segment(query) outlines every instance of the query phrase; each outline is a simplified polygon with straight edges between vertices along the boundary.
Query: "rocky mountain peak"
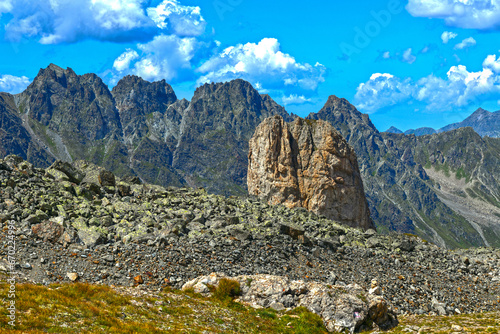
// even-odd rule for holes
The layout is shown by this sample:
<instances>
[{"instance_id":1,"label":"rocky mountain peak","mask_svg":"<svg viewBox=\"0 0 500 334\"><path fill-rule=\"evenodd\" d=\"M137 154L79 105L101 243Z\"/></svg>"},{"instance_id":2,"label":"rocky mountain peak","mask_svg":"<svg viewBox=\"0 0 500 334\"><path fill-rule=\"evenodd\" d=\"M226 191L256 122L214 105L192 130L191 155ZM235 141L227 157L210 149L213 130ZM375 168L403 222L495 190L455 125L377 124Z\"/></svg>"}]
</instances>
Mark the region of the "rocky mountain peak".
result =
<instances>
[{"instance_id":1,"label":"rocky mountain peak","mask_svg":"<svg viewBox=\"0 0 500 334\"><path fill-rule=\"evenodd\" d=\"M257 90L247 81L241 79L238 79L227 82L221 83L215 83L205 84L197 88L194 94L192 101L194 102L205 97L210 96L217 99L221 98L232 104L244 103L246 105L251 105L256 103L260 103L261 97Z\"/></svg>"},{"instance_id":2,"label":"rocky mountain peak","mask_svg":"<svg viewBox=\"0 0 500 334\"><path fill-rule=\"evenodd\" d=\"M354 105L344 98L339 98L335 95L331 95L321 110L317 113L312 113L307 116L307 119L320 119L328 121L335 126L349 142L353 132L365 132L365 134L376 134L378 131L369 118L369 116L358 111Z\"/></svg>"},{"instance_id":3,"label":"rocky mountain peak","mask_svg":"<svg viewBox=\"0 0 500 334\"><path fill-rule=\"evenodd\" d=\"M51 63L47 68L41 70L30 86L19 96L18 105L33 123L32 127L37 136L50 137L54 144L52 148L52 152L66 152L62 155L69 158L75 152L68 152L68 146L75 147L77 151L83 150L88 141L104 139L108 134L120 131L119 118L115 108L113 99L107 85L95 74L78 75L70 68L64 69ZM40 128L40 124L48 128Z\"/></svg>"},{"instance_id":4,"label":"rocky mountain peak","mask_svg":"<svg viewBox=\"0 0 500 334\"><path fill-rule=\"evenodd\" d=\"M45 69L45 72L52 72L56 74L58 76L62 76L66 74L67 73L74 73L74 72L71 68L67 68L66 70L52 63Z\"/></svg>"},{"instance_id":5,"label":"rocky mountain peak","mask_svg":"<svg viewBox=\"0 0 500 334\"><path fill-rule=\"evenodd\" d=\"M28 87L27 90L39 89L47 84L54 83L66 88L69 80L74 80L77 76L75 72L70 68L64 69L54 64L50 64L46 69L40 69L37 75L33 81Z\"/></svg>"},{"instance_id":6,"label":"rocky mountain peak","mask_svg":"<svg viewBox=\"0 0 500 334\"><path fill-rule=\"evenodd\" d=\"M482 108L478 108L475 112L470 115L466 120L473 121L480 121L485 118L486 118L492 114L494 114Z\"/></svg>"},{"instance_id":7,"label":"rocky mountain peak","mask_svg":"<svg viewBox=\"0 0 500 334\"><path fill-rule=\"evenodd\" d=\"M172 87L164 80L153 82L149 82L137 76L127 75L118 82L116 86L112 90L112 94L117 104L118 108L121 114L125 109L129 111L133 108L134 112L130 115L126 115L132 117L137 116L137 113L144 115L154 112L159 112L164 113L169 105L177 101L177 97Z\"/></svg>"},{"instance_id":8,"label":"rocky mountain peak","mask_svg":"<svg viewBox=\"0 0 500 334\"><path fill-rule=\"evenodd\" d=\"M388 133L401 134L404 132L402 131L397 128L393 126L390 127L390 128L385 131L386 132Z\"/></svg>"},{"instance_id":9,"label":"rocky mountain peak","mask_svg":"<svg viewBox=\"0 0 500 334\"><path fill-rule=\"evenodd\" d=\"M330 95L324 107L330 107L336 109L355 109L355 108L348 100L344 98L340 98L335 95Z\"/></svg>"},{"instance_id":10,"label":"rocky mountain peak","mask_svg":"<svg viewBox=\"0 0 500 334\"><path fill-rule=\"evenodd\" d=\"M257 128L249 144L248 191L272 204L283 204L290 208L301 207L352 227L360 227L364 229L374 228L365 196L356 156L353 149L333 126L324 121L297 119L291 123L286 123L281 116L274 116L264 120Z\"/></svg>"}]
</instances>

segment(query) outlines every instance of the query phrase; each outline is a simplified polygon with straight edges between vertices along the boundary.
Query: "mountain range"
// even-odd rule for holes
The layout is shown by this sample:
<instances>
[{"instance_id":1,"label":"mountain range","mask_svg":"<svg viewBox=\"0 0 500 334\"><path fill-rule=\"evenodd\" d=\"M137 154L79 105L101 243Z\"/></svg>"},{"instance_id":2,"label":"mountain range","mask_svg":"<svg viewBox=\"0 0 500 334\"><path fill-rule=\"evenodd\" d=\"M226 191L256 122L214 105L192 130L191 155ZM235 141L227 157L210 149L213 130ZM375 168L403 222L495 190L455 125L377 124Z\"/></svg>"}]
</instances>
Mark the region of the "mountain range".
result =
<instances>
[{"instance_id":1,"label":"mountain range","mask_svg":"<svg viewBox=\"0 0 500 334\"><path fill-rule=\"evenodd\" d=\"M496 138L500 138L500 111L492 112L479 108L471 115L461 122L450 124L437 130L429 127L424 127L416 129L410 129L404 132L407 135L412 134L419 136L444 132L464 127L472 127L477 133L483 137L487 136ZM393 126L384 132L393 133L404 133L395 127Z\"/></svg>"},{"instance_id":2,"label":"mountain range","mask_svg":"<svg viewBox=\"0 0 500 334\"><path fill-rule=\"evenodd\" d=\"M288 122L295 118L269 96L257 92L250 83L239 79L224 83L206 84L197 88L191 101L178 99L170 85L164 81L148 82L136 76L123 77L111 91L96 74L77 75L74 71L51 64L41 71L25 91L16 95L0 93L0 155L17 154L38 167L49 167L55 160L72 161L83 159L104 167L122 177L165 186L203 187L209 192L228 196L246 194L249 141L258 125L267 117L278 115ZM367 114L362 114L346 100L331 96L319 112L310 114L307 118L327 120L340 132L356 152L372 219L381 233L395 231L416 234L439 245L452 248L489 245L500 246L500 196L499 179L500 140L495 135L494 121L499 113L477 112L462 123L483 129L477 133L471 128L457 128L450 131L419 137L377 131ZM489 131L484 119L492 126Z\"/></svg>"}]
</instances>

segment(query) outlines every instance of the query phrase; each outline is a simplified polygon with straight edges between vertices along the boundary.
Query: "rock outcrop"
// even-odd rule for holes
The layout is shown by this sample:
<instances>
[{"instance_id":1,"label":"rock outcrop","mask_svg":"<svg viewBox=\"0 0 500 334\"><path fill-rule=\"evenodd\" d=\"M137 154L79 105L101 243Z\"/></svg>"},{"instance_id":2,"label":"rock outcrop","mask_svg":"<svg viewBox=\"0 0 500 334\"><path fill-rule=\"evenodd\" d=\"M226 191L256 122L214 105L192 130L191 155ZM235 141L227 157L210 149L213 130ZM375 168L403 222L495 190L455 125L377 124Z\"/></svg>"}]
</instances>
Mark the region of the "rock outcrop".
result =
<instances>
[{"instance_id":1,"label":"rock outcrop","mask_svg":"<svg viewBox=\"0 0 500 334\"><path fill-rule=\"evenodd\" d=\"M229 278L221 273L212 273L207 276L202 276L188 282L182 287L183 291L193 288L195 293L210 294L209 286L217 287L221 279L231 279L237 281L241 288L241 296L236 300L256 308L268 307L280 311L302 306L321 317L325 326L329 332L344 333L346 329L351 332L376 328L387 330L398 325L397 317L384 298L380 294L380 289L371 289L369 294L358 284L350 284L346 286L334 286L318 282L305 282L301 280L291 280L285 277L270 275L245 275Z\"/></svg>"},{"instance_id":2,"label":"rock outcrop","mask_svg":"<svg viewBox=\"0 0 500 334\"><path fill-rule=\"evenodd\" d=\"M286 123L281 116L274 116L266 119L258 126L249 144L248 188L250 193L266 200L271 204L283 204L289 208L300 207L353 227L360 227L364 229L375 228L371 220L355 153L353 149L333 126L324 121L296 119L293 123Z\"/></svg>"}]
</instances>

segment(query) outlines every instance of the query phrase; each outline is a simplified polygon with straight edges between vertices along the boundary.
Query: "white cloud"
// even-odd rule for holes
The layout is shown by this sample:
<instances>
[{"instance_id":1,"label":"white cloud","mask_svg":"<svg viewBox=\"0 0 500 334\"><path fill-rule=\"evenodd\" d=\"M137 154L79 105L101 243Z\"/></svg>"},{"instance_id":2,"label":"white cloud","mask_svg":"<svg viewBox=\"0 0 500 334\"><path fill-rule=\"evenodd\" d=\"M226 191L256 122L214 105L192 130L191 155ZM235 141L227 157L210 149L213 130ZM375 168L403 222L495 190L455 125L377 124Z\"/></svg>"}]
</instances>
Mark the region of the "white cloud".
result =
<instances>
[{"instance_id":1,"label":"white cloud","mask_svg":"<svg viewBox=\"0 0 500 334\"><path fill-rule=\"evenodd\" d=\"M118 71L123 71L127 69L129 69L130 65L131 62L139 57L138 53L134 50L130 49L128 49L122 54L114 61L113 68L117 70Z\"/></svg>"},{"instance_id":2,"label":"white cloud","mask_svg":"<svg viewBox=\"0 0 500 334\"><path fill-rule=\"evenodd\" d=\"M374 73L366 83L361 83L358 87L355 97L356 105L359 109L369 113L374 112L385 107L392 106L407 100L411 95L409 81L408 79L403 81L388 73Z\"/></svg>"},{"instance_id":3,"label":"white cloud","mask_svg":"<svg viewBox=\"0 0 500 334\"><path fill-rule=\"evenodd\" d=\"M452 32L446 31L442 33L441 38L443 43L446 44L450 41L449 40L456 38L459 35L457 34Z\"/></svg>"},{"instance_id":4,"label":"white cloud","mask_svg":"<svg viewBox=\"0 0 500 334\"><path fill-rule=\"evenodd\" d=\"M18 77L10 75L0 75L0 91L3 92L7 92L12 94L16 94L21 92L25 90L30 83L30 82L29 78L25 77L26 76Z\"/></svg>"},{"instance_id":5,"label":"white cloud","mask_svg":"<svg viewBox=\"0 0 500 334\"><path fill-rule=\"evenodd\" d=\"M416 55L415 57L412 53L412 48L408 48L410 49L405 50L403 54L403 61L408 63L411 64L416 61Z\"/></svg>"},{"instance_id":6,"label":"white cloud","mask_svg":"<svg viewBox=\"0 0 500 334\"><path fill-rule=\"evenodd\" d=\"M489 69L493 71L494 73L499 74L500 74L500 57L497 59L496 55L488 55L486 59L484 60L483 64L483 68Z\"/></svg>"},{"instance_id":7,"label":"white cloud","mask_svg":"<svg viewBox=\"0 0 500 334\"><path fill-rule=\"evenodd\" d=\"M398 104L412 101L424 104L427 111L447 111L466 106L472 102L493 101L497 100L500 93L500 60L494 55L490 55L484 60L482 70L477 72L469 72L465 66L461 65L451 67L445 79L430 75L415 82L410 79L401 79L388 74L375 73L366 83L362 83L358 86L355 101L361 111L372 112Z\"/></svg>"},{"instance_id":8,"label":"white cloud","mask_svg":"<svg viewBox=\"0 0 500 334\"><path fill-rule=\"evenodd\" d=\"M183 6L176 0L165 0L156 7L148 7L151 1L147 0L17 0L11 4L7 3L0 4L0 13L8 10L12 15L12 19L5 25L6 37L11 40L17 41L24 37L37 39L41 44L50 44L71 43L87 39L118 42L149 41L155 36L162 34L175 34L182 37L187 36L198 36L204 32L206 23L201 15L199 7Z\"/></svg>"},{"instance_id":9,"label":"white cloud","mask_svg":"<svg viewBox=\"0 0 500 334\"><path fill-rule=\"evenodd\" d=\"M306 63L299 63L291 55L281 52L278 40L271 38L264 38L258 43L239 44L235 46L228 47L220 53L212 57L197 70L204 75L197 81L199 83L228 81L233 79L240 78L250 81L254 85L258 82L263 89L269 90L278 89L278 90L285 89L286 95L291 94L305 94L314 92L317 88L319 83L323 82L326 68L317 62L314 66Z\"/></svg>"},{"instance_id":10,"label":"white cloud","mask_svg":"<svg viewBox=\"0 0 500 334\"><path fill-rule=\"evenodd\" d=\"M476 45L477 43L475 39L471 37L464 39L463 41L455 45L454 49L458 49L460 50L469 48Z\"/></svg>"},{"instance_id":11,"label":"white cloud","mask_svg":"<svg viewBox=\"0 0 500 334\"><path fill-rule=\"evenodd\" d=\"M447 25L462 28L488 30L500 28L500 0L410 0L406 8L412 16L444 19Z\"/></svg>"},{"instance_id":12,"label":"white cloud","mask_svg":"<svg viewBox=\"0 0 500 334\"><path fill-rule=\"evenodd\" d=\"M294 105L302 104L306 103L311 102L311 99L306 98L304 95L299 95L293 94L291 95L282 97L282 103L286 106L296 104Z\"/></svg>"},{"instance_id":13,"label":"white cloud","mask_svg":"<svg viewBox=\"0 0 500 334\"><path fill-rule=\"evenodd\" d=\"M153 41L143 44L138 44L138 48L141 52L143 56L139 56L135 50L129 49L116 59L114 65L114 69L118 71L115 75L111 83L116 83L123 75L130 74L138 75L146 80L152 81L164 79L172 83L188 79L194 79L194 71L192 62L195 57L198 50L205 45L193 37L186 37L182 38L174 35L161 35L155 37Z\"/></svg>"},{"instance_id":14,"label":"white cloud","mask_svg":"<svg viewBox=\"0 0 500 334\"><path fill-rule=\"evenodd\" d=\"M183 6L176 0L164 1L156 7L147 9L148 16L162 29L171 29L173 33L179 36L200 36L205 30L206 22L201 15L200 7L187 6Z\"/></svg>"},{"instance_id":15,"label":"white cloud","mask_svg":"<svg viewBox=\"0 0 500 334\"><path fill-rule=\"evenodd\" d=\"M12 9L12 5L11 0L4 0L0 2L0 17L2 13L6 13L11 11Z\"/></svg>"}]
</instances>

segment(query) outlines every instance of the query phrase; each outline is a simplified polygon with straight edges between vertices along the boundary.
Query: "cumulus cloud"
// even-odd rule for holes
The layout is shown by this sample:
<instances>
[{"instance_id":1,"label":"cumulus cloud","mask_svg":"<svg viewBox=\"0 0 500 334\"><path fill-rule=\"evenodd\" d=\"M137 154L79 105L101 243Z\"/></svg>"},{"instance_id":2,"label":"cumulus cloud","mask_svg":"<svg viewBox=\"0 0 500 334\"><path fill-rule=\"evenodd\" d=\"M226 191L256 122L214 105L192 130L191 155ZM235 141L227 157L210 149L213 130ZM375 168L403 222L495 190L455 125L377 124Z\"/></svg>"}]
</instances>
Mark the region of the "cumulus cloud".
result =
<instances>
[{"instance_id":1,"label":"cumulus cloud","mask_svg":"<svg viewBox=\"0 0 500 334\"><path fill-rule=\"evenodd\" d=\"M402 59L403 61L408 63L411 64L416 61L416 55L415 57L412 53L412 48L406 49L403 53Z\"/></svg>"},{"instance_id":2,"label":"cumulus cloud","mask_svg":"<svg viewBox=\"0 0 500 334\"><path fill-rule=\"evenodd\" d=\"M463 41L455 45L454 49L458 49L460 50L469 48L476 45L477 43L475 39L471 37L464 39Z\"/></svg>"},{"instance_id":3,"label":"cumulus cloud","mask_svg":"<svg viewBox=\"0 0 500 334\"><path fill-rule=\"evenodd\" d=\"M130 49L128 49L122 54L114 61L113 68L117 70L118 71L123 71L129 69L131 62L139 57L138 53L134 50Z\"/></svg>"},{"instance_id":4,"label":"cumulus cloud","mask_svg":"<svg viewBox=\"0 0 500 334\"><path fill-rule=\"evenodd\" d=\"M228 47L220 53L212 57L201 66L197 71L203 74L198 81L198 85L209 82L216 82L227 81L238 78L242 78L254 84L259 83L261 88L267 90L280 89L284 89L287 94L310 94L316 90L319 83L323 82L326 69L324 66L318 63L311 65L307 63L299 63L290 55L280 51L280 45L277 39L271 38L264 38L258 43L239 44L235 46Z\"/></svg>"},{"instance_id":5,"label":"cumulus cloud","mask_svg":"<svg viewBox=\"0 0 500 334\"><path fill-rule=\"evenodd\" d=\"M18 77L10 75L0 75L0 91L3 92L7 92L12 94L16 94L21 92L25 90L30 83L30 82L29 78L25 77L26 76Z\"/></svg>"},{"instance_id":6,"label":"cumulus cloud","mask_svg":"<svg viewBox=\"0 0 500 334\"><path fill-rule=\"evenodd\" d=\"M304 95L299 95L293 94L291 95L282 97L282 101L283 105L287 106L288 105L298 105L306 103L311 102L311 99L306 98Z\"/></svg>"},{"instance_id":7,"label":"cumulus cloud","mask_svg":"<svg viewBox=\"0 0 500 334\"><path fill-rule=\"evenodd\" d=\"M362 83L358 86L355 98L356 104L359 109L369 113L374 112L385 107L392 106L405 101L411 96L411 89L409 79L401 80L388 73L374 73L366 83Z\"/></svg>"},{"instance_id":8,"label":"cumulus cloud","mask_svg":"<svg viewBox=\"0 0 500 334\"><path fill-rule=\"evenodd\" d=\"M442 33L441 38L443 43L446 44L450 41L449 40L456 38L459 35L457 34L452 32L446 31Z\"/></svg>"},{"instance_id":9,"label":"cumulus cloud","mask_svg":"<svg viewBox=\"0 0 500 334\"><path fill-rule=\"evenodd\" d=\"M114 68L117 72L112 83L115 83L118 79L127 74L135 74L147 80L152 81L164 79L172 83L190 79L194 79L194 68L193 60L200 48L206 47L194 37L186 37L182 38L174 35L161 35L156 37L150 42L142 44L138 44L138 48L141 52L141 56L134 50L128 49L114 61Z\"/></svg>"},{"instance_id":10,"label":"cumulus cloud","mask_svg":"<svg viewBox=\"0 0 500 334\"><path fill-rule=\"evenodd\" d=\"M406 8L412 16L444 19L447 25L462 28L486 30L500 29L500 0L410 0Z\"/></svg>"},{"instance_id":11,"label":"cumulus cloud","mask_svg":"<svg viewBox=\"0 0 500 334\"><path fill-rule=\"evenodd\" d=\"M500 56L497 60L497 56L495 55L488 55L486 59L484 60L483 64L483 68L489 69L493 72L497 74L500 74Z\"/></svg>"},{"instance_id":12,"label":"cumulus cloud","mask_svg":"<svg viewBox=\"0 0 500 334\"><path fill-rule=\"evenodd\" d=\"M5 0L1 2L0 3L0 16L1 18L1 14L4 13L10 12L12 9L12 4L11 0Z\"/></svg>"},{"instance_id":13,"label":"cumulus cloud","mask_svg":"<svg viewBox=\"0 0 500 334\"><path fill-rule=\"evenodd\" d=\"M355 98L356 103L361 111L372 112L398 104L413 101L423 103L428 111L447 111L467 106L472 102L480 102L492 100L497 100L500 93L500 59L495 55L490 55L484 60L482 70L477 72L470 72L464 65L452 66L448 72L446 78L440 78L432 75L422 78L415 82L410 79L401 79L388 74L375 73L367 82L359 84Z\"/></svg>"},{"instance_id":14,"label":"cumulus cloud","mask_svg":"<svg viewBox=\"0 0 500 334\"><path fill-rule=\"evenodd\" d=\"M188 6L183 6L176 0L165 1L156 7L148 8L147 11L148 16L162 29L171 29L173 33L179 36L200 36L205 30L206 22L201 15L200 7Z\"/></svg>"},{"instance_id":15,"label":"cumulus cloud","mask_svg":"<svg viewBox=\"0 0 500 334\"><path fill-rule=\"evenodd\" d=\"M12 17L5 27L6 37L10 40L17 41L24 37L29 38L36 38L41 44L50 44L71 43L87 39L118 42L147 41L160 34L176 34L180 36L197 36L203 33L206 25L198 7L186 6L181 5L178 0L165 0L155 7L149 7L152 1L146 0L17 0L12 3L7 2L0 4L0 10L11 13Z\"/></svg>"}]
</instances>

